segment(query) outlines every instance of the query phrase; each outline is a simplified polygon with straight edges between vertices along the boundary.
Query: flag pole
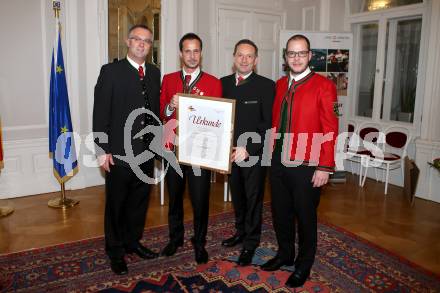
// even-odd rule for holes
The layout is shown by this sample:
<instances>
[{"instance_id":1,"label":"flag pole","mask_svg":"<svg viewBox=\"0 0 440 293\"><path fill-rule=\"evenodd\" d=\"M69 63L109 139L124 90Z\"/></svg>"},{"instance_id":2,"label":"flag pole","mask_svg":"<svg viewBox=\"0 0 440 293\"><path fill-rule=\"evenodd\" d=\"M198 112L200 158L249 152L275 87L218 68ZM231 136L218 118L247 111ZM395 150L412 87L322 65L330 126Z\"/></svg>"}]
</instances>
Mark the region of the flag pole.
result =
<instances>
[{"instance_id":1,"label":"flag pole","mask_svg":"<svg viewBox=\"0 0 440 293\"><path fill-rule=\"evenodd\" d=\"M9 215L14 212L14 208L8 205L4 206L0 205L0 218L5 217ZM2 138L2 134L1 119L0 120L0 174L3 167L3 147L2 142L3 142Z\"/></svg>"},{"instance_id":2,"label":"flag pole","mask_svg":"<svg viewBox=\"0 0 440 293\"><path fill-rule=\"evenodd\" d=\"M14 212L14 208L13 207L8 205L4 206L0 205L0 218L5 217L13 213Z\"/></svg>"},{"instance_id":3,"label":"flag pole","mask_svg":"<svg viewBox=\"0 0 440 293\"><path fill-rule=\"evenodd\" d=\"M61 8L61 4L59 0L52 0L53 8L55 17L58 21L59 17L59 13Z\"/></svg>"},{"instance_id":4,"label":"flag pole","mask_svg":"<svg viewBox=\"0 0 440 293\"><path fill-rule=\"evenodd\" d=\"M6 217L7 216L13 213L14 212L14 208L13 207L8 205L4 206L0 205L0 218Z\"/></svg>"},{"instance_id":5,"label":"flag pole","mask_svg":"<svg viewBox=\"0 0 440 293\"><path fill-rule=\"evenodd\" d=\"M5 217L13 213L14 212L14 208L9 206L0 206L0 218Z\"/></svg>"},{"instance_id":6,"label":"flag pole","mask_svg":"<svg viewBox=\"0 0 440 293\"><path fill-rule=\"evenodd\" d=\"M62 179L58 178L61 186L61 189L60 198L55 198L48 201L48 206L54 208L59 208L63 209L63 210L74 206L78 204L79 202L78 200L70 199L66 197L65 185L65 181ZM60 13L61 5L59 0L52 0L54 13L57 24L56 25L58 28L59 24L59 17Z\"/></svg>"},{"instance_id":7,"label":"flag pole","mask_svg":"<svg viewBox=\"0 0 440 293\"><path fill-rule=\"evenodd\" d=\"M48 206L53 208L57 208L66 209L74 206L78 204L80 202L77 200L71 199L66 197L65 186L65 182L61 183L61 189L60 198L55 198L48 201Z\"/></svg>"}]
</instances>

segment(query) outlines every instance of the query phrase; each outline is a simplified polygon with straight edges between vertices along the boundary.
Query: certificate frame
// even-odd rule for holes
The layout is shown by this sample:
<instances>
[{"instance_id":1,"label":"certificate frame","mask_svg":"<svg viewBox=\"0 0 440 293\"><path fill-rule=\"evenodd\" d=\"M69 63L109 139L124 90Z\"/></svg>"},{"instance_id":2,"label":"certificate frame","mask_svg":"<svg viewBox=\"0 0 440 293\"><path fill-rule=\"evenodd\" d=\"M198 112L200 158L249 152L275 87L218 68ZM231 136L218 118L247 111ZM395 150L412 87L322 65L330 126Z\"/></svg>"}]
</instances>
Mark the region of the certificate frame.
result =
<instances>
[{"instance_id":1,"label":"certificate frame","mask_svg":"<svg viewBox=\"0 0 440 293\"><path fill-rule=\"evenodd\" d=\"M230 99L177 93L179 101L179 106L176 110L176 117L179 122L176 131L177 136L176 143L176 154L179 164L194 166L230 175L232 163L230 159L233 143L236 100Z\"/></svg>"}]
</instances>

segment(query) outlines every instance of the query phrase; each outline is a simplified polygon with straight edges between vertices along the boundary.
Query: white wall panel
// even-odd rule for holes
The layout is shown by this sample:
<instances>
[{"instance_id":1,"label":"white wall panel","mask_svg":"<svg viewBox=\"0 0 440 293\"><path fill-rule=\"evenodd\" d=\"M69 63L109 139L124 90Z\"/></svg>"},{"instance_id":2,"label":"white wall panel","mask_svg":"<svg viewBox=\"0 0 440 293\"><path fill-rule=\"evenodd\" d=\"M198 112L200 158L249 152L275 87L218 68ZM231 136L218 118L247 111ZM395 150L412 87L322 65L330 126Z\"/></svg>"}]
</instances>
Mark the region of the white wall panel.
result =
<instances>
[{"instance_id":1,"label":"white wall panel","mask_svg":"<svg viewBox=\"0 0 440 293\"><path fill-rule=\"evenodd\" d=\"M285 29L292 30L319 30L320 26L320 14L321 0L284 0L284 10L287 12L286 25Z\"/></svg>"},{"instance_id":2,"label":"white wall panel","mask_svg":"<svg viewBox=\"0 0 440 293\"><path fill-rule=\"evenodd\" d=\"M422 198L434 201L440 203L440 172L429 166L427 162L432 162L436 158L440 158L440 142L427 141L421 140L417 140L416 143L417 148L415 160L417 165L420 170L419 179L416 191L416 196Z\"/></svg>"},{"instance_id":3,"label":"white wall panel","mask_svg":"<svg viewBox=\"0 0 440 293\"><path fill-rule=\"evenodd\" d=\"M2 38L0 45L0 96L0 111L5 139L24 139L30 137L40 137L47 133L47 120L48 82L48 69L46 65L48 61L47 42L47 12L44 0L36 1L16 0L18 1L0 1L0 34Z\"/></svg>"},{"instance_id":4,"label":"white wall panel","mask_svg":"<svg viewBox=\"0 0 440 293\"><path fill-rule=\"evenodd\" d=\"M53 175L52 162L48 153L48 112L50 63L55 33L55 20L52 8L52 1L43 0L35 1L18 0L14 1L2 1L0 3L0 32L3 39L8 41L0 43L1 52L0 63L0 108L3 130L5 165L0 174L0 198L5 198L56 191L61 187ZM84 138L91 130L91 116L93 108L93 89L107 49L107 44L103 47L99 32L107 16L102 13L106 0L91 1L79 0L77 1L61 1L62 42L71 112L74 130ZM87 168L83 166L82 156L87 150L82 146L80 160L80 172L66 184L66 188L82 188L103 183L103 178L98 168Z\"/></svg>"}]
</instances>

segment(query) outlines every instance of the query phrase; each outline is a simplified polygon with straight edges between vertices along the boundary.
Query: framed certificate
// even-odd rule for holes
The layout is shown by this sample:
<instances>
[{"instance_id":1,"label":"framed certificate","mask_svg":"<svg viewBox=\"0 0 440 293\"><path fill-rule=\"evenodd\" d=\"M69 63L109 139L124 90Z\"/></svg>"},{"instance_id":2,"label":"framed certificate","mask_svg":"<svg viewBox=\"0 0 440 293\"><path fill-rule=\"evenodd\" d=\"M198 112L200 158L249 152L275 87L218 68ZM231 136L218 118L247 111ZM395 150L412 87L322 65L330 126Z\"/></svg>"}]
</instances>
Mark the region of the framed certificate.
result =
<instances>
[{"instance_id":1,"label":"framed certificate","mask_svg":"<svg viewBox=\"0 0 440 293\"><path fill-rule=\"evenodd\" d=\"M202 96L183 94L177 94L179 97L179 106L177 110L177 119L179 122L177 129L177 156L179 163L189 165L197 166L215 171L220 171L226 173L230 173L231 169L230 154L231 156L235 113L235 100Z\"/></svg>"}]
</instances>

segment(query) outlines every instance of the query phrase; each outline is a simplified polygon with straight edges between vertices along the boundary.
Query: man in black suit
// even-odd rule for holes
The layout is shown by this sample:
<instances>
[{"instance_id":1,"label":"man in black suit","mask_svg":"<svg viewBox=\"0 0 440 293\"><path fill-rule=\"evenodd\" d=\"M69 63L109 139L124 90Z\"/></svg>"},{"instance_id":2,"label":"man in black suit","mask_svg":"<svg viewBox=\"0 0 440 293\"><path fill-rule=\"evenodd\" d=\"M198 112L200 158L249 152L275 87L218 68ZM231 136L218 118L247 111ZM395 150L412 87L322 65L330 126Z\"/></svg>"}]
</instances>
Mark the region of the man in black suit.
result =
<instances>
[{"instance_id":1,"label":"man in black suit","mask_svg":"<svg viewBox=\"0 0 440 293\"><path fill-rule=\"evenodd\" d=\"M245 266L250 264L255 251L260 242L262 219L262 209L266 168L261 165L261 156L263 152L263 144L266 131L271 127L271 113L275 90L274 82L253 72L258 60L258 49L254 42L244 38L236 44L234 50L234 66L237 72L221 79L224 98L236 99L236 109L234 139L234 146L231 158L233 162L231 174L229 180L235 214L235 220L236 234L222 242L222 246L231 247L243 242L242 250L238 261L239 265ZM258 139L248 137L252 133L260 138Z\"/></svg>"},{"instance_id":2,"label":"man in black suit","mask_svg":"<svg viewBox=\"0 0 440 293\"><path fill-rule=\"evenodd\" d=\"M134 253L145 259L156 258L158 254L141 245L139 241L142 237L149 198L150 186L140 178L124 157L132 154L136 156L149 148L152 139L151 135L134 136L148 125L158 125L160 85L160 72L156 67L145 63L145 59L150 50L153 40L153 33L148 27L141 25L136 25L129 30L128 37L126 41L128 49L127 58L102 66L95 89L93 120L93 128L97 150L98 160L105 173L106 200L104 225L105 231L105 244L106 252L110 259L112 271L119 275L126 274L128 270L124 257L125 253ZM142 172L151 176L155 159L151 158L139 166ZM143 112L133 120L131 131L123 128L129 116L134 110ZM124 134L129 142L130 151L124 143Z\"/></svg>"}]
</instances>

